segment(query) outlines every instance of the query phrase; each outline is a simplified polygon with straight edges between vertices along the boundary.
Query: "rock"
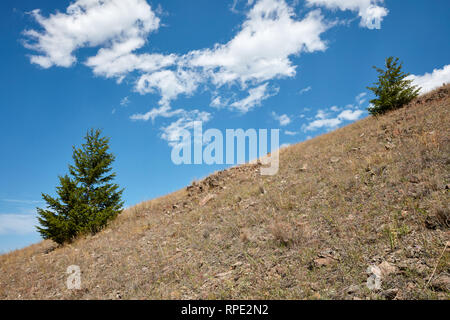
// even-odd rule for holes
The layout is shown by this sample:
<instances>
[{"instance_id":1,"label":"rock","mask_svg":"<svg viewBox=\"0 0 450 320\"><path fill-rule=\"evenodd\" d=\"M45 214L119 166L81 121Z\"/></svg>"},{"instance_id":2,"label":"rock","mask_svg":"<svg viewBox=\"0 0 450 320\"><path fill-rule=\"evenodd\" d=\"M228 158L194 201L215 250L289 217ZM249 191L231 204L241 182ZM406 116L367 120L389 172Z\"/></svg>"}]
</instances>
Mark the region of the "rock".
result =
<instances>
[{"instance_id":1,"label":"rock","mask_svg":"<svg viewBox=\"0 0 450 320\"><path fill-rule=\"evenodd\" d=\"M382 263L378 265L378 269L379 268L381 272L381 276L383 277L388 276L388 275L396 272L397 270L397 268L386 261L383 261Z\"/></svg>"},{"instance_id":2,"label":"rock","mask_svg":"<svg viewBox=\"0 0 450 320\"><path fill-rule=\"evenodd\" d=\"M420 182L419 178L416 176L410 176L409 181L410 183L417 184Z\"/></svg>"},{"instance_id":3,"label":"rock","mask_svg":"<svg viewBox=\"0 0 450 320\"><path fill-rule=\"evenodd\" d=\"M432 280L430 284L431 288L437 291L449 292L450 290L450 276L447 274L442 274L438 276L433 280Z\"/></svg>"},{"instance_id":4,"label":"rock","mask_svg":"<svg viewBox=\"0 0 450 320\"><path fill-rule=\"evenodd\" d=\"M392 288L394 289L390 289L384 290L381 294L382 296L388 300L392 300L396 298L399 291L397 288Z\"/></svg>"},{"instance_id":5,"label":"rock","mask_svg":"<svg viewBox=\"0 0 450 320\"><path fill-rule=\"evenodd\" d=\"M339 260L337 253L333 250L333 249L329 248L324 250L318 254L316 259L314 259L312 264L311 267L316 267L320 268L321 267L325 267L335 263Z\"/></svg>"},{"instance_id":6,"label":"rock","mask_svg":"<svg viewBox=\"0 0 450 320\"><path fill-rule=\"evenodd\" d=\"M330 160L332 163L338 163L340 160L340 158L336 157L331 157Z\"/></svg>"},{"instance_id":7,"label":"rock","mask_svg":"<svg viewBox=\"0 0 450 320\"><path fill-rule=\"evenodd\" d=\"M217 274L215 277L223 279L223 278L227 278L232 275L233 271L231 270L229 271Z\"/></svg>"},{"instance_id":8,"label":"rock","mask_svg":"<svg viewBox=\"0 0 450 320\"><path fill-rule=\"evenodd\" d=\"M390 142L386 143L385 146L386 150L390 150L396 147L396 145Z\"/></svg>"},{"instance_id":9,"label":"rock","mask_svg":"<svg viewBox=\"0 0 450 320\"><path fill-rule=\"evenodd\" d=\"M325 267L330 265L336 262L336 260L330 257L325 257L323 258L318 258L313 261L314 266L319 268L321 267Z\"/></svg>"},{"instance_id":10,"label":"rock","mask_svg":"<svg viewBox=\"0 0 450 320\"><path fill-rule=\"evenodd\" d=\"M372 265L367 268L366 272L369 276L366 283L367 287L371 290L379 290L381 289L381 285L382 273L379 267L374 265Z\"/></svg>"},{"instance_id":11,"label":"rock","mask_svg":"<svg viewBox=\"0 0 450 320\"><path fill-rule=\"evenodd\" d=\"M349 286L346 290L346 293L350 295L356 294L360 292L360 287L357 285L353 285Z\"/></svg>"},{"instance_id":12,"label":"rock","mask_svg":"<svg viewBox=\"0 0 450 320\"><path fill-rule=\"evenodd\" d=\"M316 283L310 283L309 286L312 291L318 291L320 290L320 286Z\"/></svg>"},{"instance_id":13,"label":"rock","mask_svg":"<svg viewBox=\"0 0 450 320\"><path fill-rule=\"evenodd\" d=\"M215 195L211 194L208 195L199 202L200 206L203 206L207 204L205 203L208 203L211 199L215 198Z\"/></svg>"}]
</instances>

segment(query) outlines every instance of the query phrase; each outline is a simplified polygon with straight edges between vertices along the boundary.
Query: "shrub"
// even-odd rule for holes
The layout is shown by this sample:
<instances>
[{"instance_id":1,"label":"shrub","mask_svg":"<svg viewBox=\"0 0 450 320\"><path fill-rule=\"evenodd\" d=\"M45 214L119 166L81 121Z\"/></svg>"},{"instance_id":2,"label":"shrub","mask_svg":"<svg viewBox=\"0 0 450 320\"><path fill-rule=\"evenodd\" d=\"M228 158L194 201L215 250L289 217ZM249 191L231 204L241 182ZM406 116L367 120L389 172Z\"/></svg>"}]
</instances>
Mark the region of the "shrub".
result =
<instances>
[{"instance_id":1,"label":"shrub","mask_svg":"<svg viewBox=\"0 0 450 320\"><path fill-rule=\"evenodd\" d=\"M37 208L39 216L38 220L41 226L37 228L43 238L52 240L60 244L71 241L78 235L84 233L95 233L101 230L106 225L108 221L114 218L121 212L123 203L121 197L123 190L118 190L118 185L110 182L115 178L115 173L111 173L111 164L115 158L109 151L109 139L100 137L101 131L91 129L85 137L86 142L78 150L74 147L73 155L74 165L69 165L70 176L66 175L59 178L60 184L56 189L58 197L54 198L46 194L42 195L47 204L47 209Z\"/></svg>"},{"instance_id":2,"label":"shrub","mask_svg":"<svg viewBox=\"0 0 450 320\"><path fill-rule=\"evenodd\" d=\"M390 57L385 60L385 66L386 70L381 69L374 66L379 74L378 78L378 82L376 82L374 87L366 87L370 90L373 91L377 98L370 101L372 106L367 109L373 115L379 115L391 110L397 109L407 104L419 94L420 88L417 86L412 85L412 80L406 79L410 74L402 72L402 63L399 64L398 58Z\"/></svg>"}]
</instances>

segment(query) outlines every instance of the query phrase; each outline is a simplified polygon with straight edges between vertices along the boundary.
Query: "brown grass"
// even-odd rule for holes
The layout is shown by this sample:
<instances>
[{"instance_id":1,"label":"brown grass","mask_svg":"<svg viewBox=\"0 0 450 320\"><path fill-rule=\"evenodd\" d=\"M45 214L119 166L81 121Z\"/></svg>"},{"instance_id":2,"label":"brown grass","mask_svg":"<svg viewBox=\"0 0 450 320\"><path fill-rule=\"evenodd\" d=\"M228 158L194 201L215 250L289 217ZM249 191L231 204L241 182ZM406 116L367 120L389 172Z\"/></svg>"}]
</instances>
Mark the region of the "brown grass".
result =
<instances>
[{"instance_id":1,"label":"brown grass","mask_svg":"<svg viewBox=\"0 0 450 320\"><path fill-rule=\"evenodd\" d=\"M178 192L129 208L105 230L96 235L80 238L70 245L59 247L48 241L0 256L0 299L241 299L385 299L387 290L396 289L396 299L449 299L449 292L427 284L429 279L442 279L450 273L448 248L439 258L449 238L448 222L450 145L449 134L450 86L445 86L416 100L406 107L378 118L369 117L336 131L282 150L280 172L274 176L260 176L258 165L245 165L218 172ZM369 291L365 285L367 267L385 261L396 267L397 271L384 278L381 291ZM70 265L80 265L82 272L82 290L66 289L66 268ZM323 265L312 263L319 258ZM330 161L332 157L340 158L338 162Z\"/></svg>"}]
</instances>

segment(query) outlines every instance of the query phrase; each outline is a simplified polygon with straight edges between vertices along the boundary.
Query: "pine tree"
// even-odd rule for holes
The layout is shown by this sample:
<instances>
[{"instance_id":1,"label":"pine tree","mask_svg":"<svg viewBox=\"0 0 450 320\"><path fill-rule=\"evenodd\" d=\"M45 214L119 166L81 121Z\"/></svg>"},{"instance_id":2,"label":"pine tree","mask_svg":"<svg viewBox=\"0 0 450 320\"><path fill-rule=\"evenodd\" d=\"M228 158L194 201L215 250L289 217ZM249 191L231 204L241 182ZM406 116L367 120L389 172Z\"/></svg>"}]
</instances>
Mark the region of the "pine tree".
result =
<instances>
[{"instance_id":1,"label":"pine tree","mask_svg":"<svg viewBox=\"0 0 450 320\"><path fill-rule=\"evenodd\" d=\"M373 92L379 98L377 98L370 101L372 106L367 109L373 115L379 115L391 110L400 108L411 101L413 99L419 95L420 87L412 85L412 80L405 79L410 75L402 71L402 63L399 64L399 58L390 57L385 60L385 66L386 70L381 69L374 66L373 68L376 69L379 74L378 78L378 82L376 82L374 87L366 87Z\"/></svg>"},{"instance_id":2,"label":"pine tree","mask_svg":"<svg viewBox=\"0 0 450 320\"><path fill-rule=\"evenodd\" d=\"M37 208L39 216L38 220L41 226L36 227L44 239L51 239L59 244L72 241L77 236L84 233L96 233L106 226L109 220L113 219L121 212L123 204L121 197L123 190L119 190L119 185L112 183L116 173L109 173L112 169L111 165L115 158L113 154L109 153L109 138L100 137L102 131L90 129L85 136L85 143L78 149L74 147L73 156L74 165L69 165L70 176L66 175L59 178L60 186L56 187L57 199L46 194L42 195L47 204L47 209Z\"/></svg>"}]
</instances>

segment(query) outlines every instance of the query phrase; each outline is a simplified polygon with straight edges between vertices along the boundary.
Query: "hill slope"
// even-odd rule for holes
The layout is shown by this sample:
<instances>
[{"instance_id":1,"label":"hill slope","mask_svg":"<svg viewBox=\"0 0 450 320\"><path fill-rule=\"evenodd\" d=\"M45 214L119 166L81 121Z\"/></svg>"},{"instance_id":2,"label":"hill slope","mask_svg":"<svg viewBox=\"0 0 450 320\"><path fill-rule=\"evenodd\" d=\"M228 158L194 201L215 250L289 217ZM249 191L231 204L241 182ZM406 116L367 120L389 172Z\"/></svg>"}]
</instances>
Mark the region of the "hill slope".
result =
<instances>
[{"instance_id":1,"label":"hill slope","mask_svg":"<svg viewBox=\"0 0 450 320\"><path fill-rule=\"evenodd\" d=\"M258 165L244 165L220 172L168 196L143 203L127 210L107 229L97 235L84 237L69 245L57 249L49 240L0 257L0 299L32 298L45 299L74 298L78 299L185 298L214 299L218 298L363 299L449 298L450 249L445 250L449 240L450 126L450 86L445 86L416 100L408 106L377 119L370 117L333 132L281 150L280 172L274 176L260 176ZM81 269L82 290L66 289L66 267L77 264ZM382 272L381 289L369 290L366 284L369 266Z\"/></svg>"}]
</instances>

